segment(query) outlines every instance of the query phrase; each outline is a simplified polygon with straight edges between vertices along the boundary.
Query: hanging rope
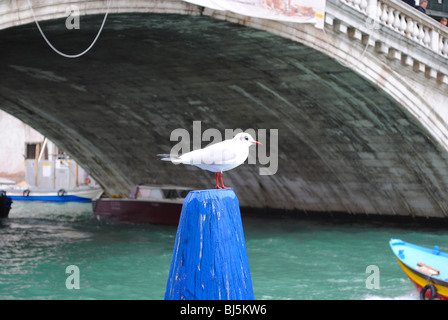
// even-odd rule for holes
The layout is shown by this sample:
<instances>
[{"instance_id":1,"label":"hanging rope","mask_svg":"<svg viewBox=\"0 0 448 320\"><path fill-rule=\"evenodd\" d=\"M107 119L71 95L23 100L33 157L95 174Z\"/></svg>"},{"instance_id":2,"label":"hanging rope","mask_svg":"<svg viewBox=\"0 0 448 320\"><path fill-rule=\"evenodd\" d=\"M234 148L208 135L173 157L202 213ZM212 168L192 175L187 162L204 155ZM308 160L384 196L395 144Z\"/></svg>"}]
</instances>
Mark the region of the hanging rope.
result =
<instances>
[{"instance_id":1,"label":"hanging rope","mask_svg":"<svg viewBox=\"0 0 448 320\"><path fill-rule=\"evenodd\" d=\"M27 0L29 6L33 16L35 22L42 36L46 42L50 47L52 49L57 53L62 56L68 58L76 58L80 57L86 53L93 47L100 35L102 31L107 18L112 1L113 0L109 0L109 3L104 17L100 28L95 38L88 48L82 52L78 54L72 55L66 54L60 51L52 45L50 41L48 40L40 26L35 16L33 8L30 2L30 0Z\"/></svg>"}]
</instances>

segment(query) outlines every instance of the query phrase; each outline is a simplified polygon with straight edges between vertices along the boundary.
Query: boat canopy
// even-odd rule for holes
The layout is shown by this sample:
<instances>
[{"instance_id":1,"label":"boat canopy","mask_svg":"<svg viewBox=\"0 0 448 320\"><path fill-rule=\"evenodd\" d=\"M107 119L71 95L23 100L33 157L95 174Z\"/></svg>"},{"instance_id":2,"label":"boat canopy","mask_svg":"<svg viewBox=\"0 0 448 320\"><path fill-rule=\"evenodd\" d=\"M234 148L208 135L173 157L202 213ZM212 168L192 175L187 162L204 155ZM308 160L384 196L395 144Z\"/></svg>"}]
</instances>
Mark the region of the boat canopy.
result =
<instances>
[{"instance_id":1,"label":"boat canopy","mask_svg":"<svg viewBox=\"0 0 448 320\"><path fill-rule=\"evenodd\" d=\"M191 188L179 186L169 185L159 185L161 186L153 185L137 185L133 192L130 196L130 198L135 199L175 199L184 198L187 196L188 192L192 190Z\"/></svg>"}]
</instances>

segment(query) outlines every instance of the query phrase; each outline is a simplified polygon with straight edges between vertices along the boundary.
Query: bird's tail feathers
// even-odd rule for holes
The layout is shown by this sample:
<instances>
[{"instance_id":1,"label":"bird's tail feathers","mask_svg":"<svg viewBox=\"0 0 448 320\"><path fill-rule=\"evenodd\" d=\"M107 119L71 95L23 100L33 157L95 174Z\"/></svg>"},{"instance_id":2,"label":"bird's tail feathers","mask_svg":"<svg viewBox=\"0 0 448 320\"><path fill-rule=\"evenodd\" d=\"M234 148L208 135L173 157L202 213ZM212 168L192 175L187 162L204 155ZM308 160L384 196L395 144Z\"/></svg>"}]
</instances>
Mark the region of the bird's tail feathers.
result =
<instances>
[{"instance_id":1,"label":"bird's tail feathers","mask_svg":"<svg viewBox=\"0 0 448 320\"><path fill-rule=\"evenodd\" d=\"M170 161L174 163L179 163L181 162L180 157L182 155L170 154L157 154L158 157L162 157L161 158L160 160L165 161Z\"/></svg>"}]
</instances>

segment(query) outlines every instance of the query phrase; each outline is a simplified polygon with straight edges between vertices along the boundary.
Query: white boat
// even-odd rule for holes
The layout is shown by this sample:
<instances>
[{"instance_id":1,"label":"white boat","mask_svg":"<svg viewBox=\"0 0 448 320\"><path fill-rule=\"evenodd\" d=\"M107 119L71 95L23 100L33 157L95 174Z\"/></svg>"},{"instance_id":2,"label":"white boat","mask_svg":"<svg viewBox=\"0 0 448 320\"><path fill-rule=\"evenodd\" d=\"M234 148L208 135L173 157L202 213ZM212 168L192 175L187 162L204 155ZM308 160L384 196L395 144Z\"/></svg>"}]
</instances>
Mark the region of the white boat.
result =
<instances>
[{"instance_id":1,"label":"white boat","mask_svg":"<svg viewBox=\"0 0 448 320\"><path fill-rule=\"evenodd\" d=\"M41 189L25 188L20 188L2 189L6 192L6 196L7 196L14 200L35 201L65 202L89 202L100 197L102 195L103 191L101 187L97 186L93 187L85 186L71 189L57 189L59 190L51 189Z\"/></svg>"}]
</instances>

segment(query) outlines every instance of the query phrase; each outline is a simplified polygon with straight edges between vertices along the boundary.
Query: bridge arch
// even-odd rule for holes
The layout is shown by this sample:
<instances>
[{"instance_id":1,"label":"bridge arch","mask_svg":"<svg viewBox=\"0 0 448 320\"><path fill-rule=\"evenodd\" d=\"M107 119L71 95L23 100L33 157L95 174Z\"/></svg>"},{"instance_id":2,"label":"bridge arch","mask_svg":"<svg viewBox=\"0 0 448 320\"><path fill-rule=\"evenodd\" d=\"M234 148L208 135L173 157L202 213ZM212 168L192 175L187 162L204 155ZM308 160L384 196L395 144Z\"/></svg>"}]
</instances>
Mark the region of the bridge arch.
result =
<instances>
[{"instance_id":1,"label":"bridge arch","mask_svg":"<svg viewBox=\"0 0 448 320\"><path fill-rule=\"evenodd\" d=\"M446 58L443 51L433 52L406 40L407 46L394 45L404 41L385 25L376 30L378 38L365 26L366 15L348 2L328 1L325 33L309 25L298 25L269 21L214 11L177 1L125 1L123 8L112 4L109 25L92 54L76 62L54 57L39 37L33 25L12 28L3 20L2 41L11 48L2 53L1 72L9 79L0 90L0 107L28 123L66 149L112 193L126 193L135 183L176 182L202 187L209 187L210 175L187 168L171 167L157 161L154 154L169 151L168 139L171 131L179 127L190 129L194 120L201 120L204 128L279 129L278 172L271 176L259 176L258 166L245 166L228 173L229 183L241 189L240 200L245 206L303 210L433 217L444 218L448 213L448 204L445 195L448 189L447 118L443 108L446 104ZM48 1L55 6L42 9L41 21L65 16L65 9L56 1ZM18 2L17 19L10 18L10 26L31 22L23 5L26 1ZM106 1L93 1L86 10L89 14L104 13ZM89 31L98 29L99 16L86 17ZM46 27L55 28L55 21L47 21ZM28 44L34 54L24 54ZM440 40L444 41L444 31L440 30ZM109 50L100 45L107 40ZM256 28L237 27L235 23ZM79 36L74 44L83 43ZM164 13L163 19L153 13Z\"/></svg>"}]
</instances>

